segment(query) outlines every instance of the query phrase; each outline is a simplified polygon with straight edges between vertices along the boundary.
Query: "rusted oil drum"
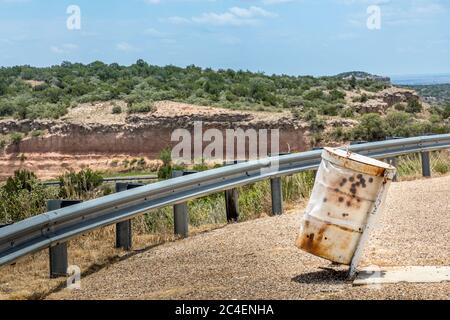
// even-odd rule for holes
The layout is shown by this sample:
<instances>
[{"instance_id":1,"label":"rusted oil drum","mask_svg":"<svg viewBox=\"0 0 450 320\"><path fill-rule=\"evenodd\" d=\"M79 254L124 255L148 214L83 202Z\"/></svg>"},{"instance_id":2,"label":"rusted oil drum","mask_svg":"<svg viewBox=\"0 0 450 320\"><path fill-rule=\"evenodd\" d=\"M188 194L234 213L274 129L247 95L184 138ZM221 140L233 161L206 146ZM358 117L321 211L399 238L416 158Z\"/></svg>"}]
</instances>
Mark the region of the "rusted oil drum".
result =
<instances>
[{"instance_id":1,"label":"rusted oil drum","mask_svg":"<svg viewBox=\"0 0 450 320\"><path fill-rule=\"evenodd\" d=\"M381 191L385 192L396 171L395 167L383 162L357 154L338 149L325 148L322 154L322 161L316 176L316 180L309 203L302 221L301 229L296 244L300 249L320 257L345 265L350 265L351 261L365 228L369 215L373 213L375 204L379 197Z\"/></svg>"}]
</instances>

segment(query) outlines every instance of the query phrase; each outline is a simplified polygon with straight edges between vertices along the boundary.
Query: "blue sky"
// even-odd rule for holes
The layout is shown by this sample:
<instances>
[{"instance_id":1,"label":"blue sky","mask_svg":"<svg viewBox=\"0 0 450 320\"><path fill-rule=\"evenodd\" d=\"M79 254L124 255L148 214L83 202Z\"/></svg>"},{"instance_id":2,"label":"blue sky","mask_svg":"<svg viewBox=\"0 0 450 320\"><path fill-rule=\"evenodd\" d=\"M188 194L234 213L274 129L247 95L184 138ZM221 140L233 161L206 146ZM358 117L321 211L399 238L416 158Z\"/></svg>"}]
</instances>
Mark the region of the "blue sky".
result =
<instances>
[{"instance_id":1,"label":"blue sky","mask_svg":"<svg viewBox=\"0 0 450 320\"><path fill-rule=\"evenodd\" d=\"M0 0L0 65L5 66L24 64L47 66L67 61L88 63L98 59L108 63L116 62L128 65L141 58L153 64L161 65L172 64L182 66L193 64L204 67L241 69L298 75L329 75L352 70L361 70L385 75L450 73L450 1L446 0L90 0ZM69 16L66 11L69 5L77 5L81 10L81 30L68 30L65 23ZM381 30L369 30L366 24L369 15L366 9L371 5L378 5L381 9Z\"/></svg>"}]
</instances>

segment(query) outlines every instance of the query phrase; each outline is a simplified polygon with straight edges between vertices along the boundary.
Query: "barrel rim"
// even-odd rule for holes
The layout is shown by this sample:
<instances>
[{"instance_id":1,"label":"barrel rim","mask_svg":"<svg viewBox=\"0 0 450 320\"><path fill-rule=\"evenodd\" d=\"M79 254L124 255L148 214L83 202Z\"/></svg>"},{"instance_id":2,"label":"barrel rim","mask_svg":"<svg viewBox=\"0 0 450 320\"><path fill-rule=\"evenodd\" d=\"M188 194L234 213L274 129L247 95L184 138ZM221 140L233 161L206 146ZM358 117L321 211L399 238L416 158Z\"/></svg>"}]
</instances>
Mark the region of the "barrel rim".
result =
<instances>
[{"instance_id":1,"label":"barrel rim","mask_svg":"<svg viewBox=\"0 0 450 320\"><path fill-rule=\"evenodd\" d=\"M342 149L326 147L322 153L322 158L335 164L355 171L369 175L376 176L385 176L386 171L391 173L391 175L396 173L396 168L389 164L372 158L348 151L342 150Z\"/></svg>"}]
</instances>

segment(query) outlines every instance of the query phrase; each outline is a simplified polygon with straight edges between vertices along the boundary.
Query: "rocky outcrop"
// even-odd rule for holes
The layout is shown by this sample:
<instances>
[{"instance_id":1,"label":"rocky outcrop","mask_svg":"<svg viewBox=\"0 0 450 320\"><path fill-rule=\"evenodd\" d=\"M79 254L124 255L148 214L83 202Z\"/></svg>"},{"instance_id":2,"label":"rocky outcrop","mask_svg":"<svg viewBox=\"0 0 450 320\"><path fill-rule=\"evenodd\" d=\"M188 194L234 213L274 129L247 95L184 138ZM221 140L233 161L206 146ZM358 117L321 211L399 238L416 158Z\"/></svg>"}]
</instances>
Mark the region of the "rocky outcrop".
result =
<instances>
[{"instance_id":1,"label":"rocky outcrop","mask_svg":"<svg viewBox=\"0 0 450 320\"><path fill-rule=\"evenodd\" d=\"M358 102L358 100L355 102L348 102L351 106L356 112L360 114L373 113L377 113L382 115L387 113L388 109L399 103L407 103L413 100L420 100L419 96L417 95L415 91L406 89L392 87L381 91L375 94L369 93L364 93L368 97L366 102Z\"/></svg>"},{"instance_id":2,"label":"rocky outcrop","mask_svg":"<svg viewBox=\"0 0 450 320\"><path fill-rule=\"evenodd\" d=\"M385 90L380 93L380 97L383 101L383 102L387 104L388 108L389 108L399 103L407 103L413 100L420 100L419 96L415 93L415 91L403 89L395 88L392 88Z\"/></svg>"}]
</instances>

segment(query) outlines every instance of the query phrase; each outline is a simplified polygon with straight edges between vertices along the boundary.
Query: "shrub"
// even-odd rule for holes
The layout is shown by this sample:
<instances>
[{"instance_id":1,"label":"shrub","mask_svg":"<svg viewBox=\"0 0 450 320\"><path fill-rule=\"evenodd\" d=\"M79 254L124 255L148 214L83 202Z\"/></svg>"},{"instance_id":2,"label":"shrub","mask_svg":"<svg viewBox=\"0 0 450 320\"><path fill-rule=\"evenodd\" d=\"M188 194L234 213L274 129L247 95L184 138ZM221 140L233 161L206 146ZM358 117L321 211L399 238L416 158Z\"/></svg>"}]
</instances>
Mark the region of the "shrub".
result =
<instances>
[{"instance_id":1,"label":"shrub","mask_svg":"<svg viewBox=\"0 0 450 320\"><path fill-rule=\"evenodd\" d=\"M324 130L325 128L326 122L320 117L316 115L314 116L312 116L309 118L310 130L316 133Z\"/></svg>"},{"instance_id":2,"label":"shrub","mask_svg":"<svg viewBox=\"0 0 450 320\"><path fill-rule=\"evenodd\" d=\"M406 110L406 106L402 103L398 103L394 105L394 109L398 111L404 111Z\"/></svg>"},{"instance_id":3,"label":"shrub","mask_svg":"<svg viewBox=\"0 0 450 320\"><path fill-rule=\"evenodd\" d=\"M410 101L409 101L407 105L405 110L406 112L414 114L415 113L419 113L422 111L423 107L419 100L418 99L414 99Z\"/></svg>"},{"instance_id":4,"label":"shrub","mask_svg":"<svg viewBox=\"0 0 450 320\"><path fill-rule=\"evenodd\" d=\"M302 118L302 114L301 109L297 108L293 108L292 110L291 108L291 113L294 119L298 120Z\"/></svg>"},{"instance_id":5,"label":"shrub","mask_svg":"<svg viewBox=\"0 0 450 320\"><path fill-rule=\"evenodd\" d=\"M346 107L342 109L341 110L339 114L342 118L353 118L354 116L354 112L352 108L350 107Z\"/></svg>"},{"instance_id":6,"label":"shrub","mask_svg":"<svg viewBox=\"0 0 450 320\"><path fill-rule=\"evenodd\" d=\"M135 113L146 113L153 112L155 109L153 102L152 102L146 101L148 102L140 102L131 104L128 108L128 113L132 114Z\"/></svg>"},{"instance_id":7,"label":"shrub","mask_svg":"<svg viewBox=\"0 0 450 320\"><path fill-rule=\"evenodd\" d=\"M39 137L44 135L44 131L42 130L34 130L31 132L31 136L34 137Z\"/></svg>"},{"instance_id":8,"label":"shrub","mask_svg":"<svg viewBox=\"0 0 450 320\"><path fill-rule=\"evenodd\" d=\"M330 136L333 140L343 140L344 136L344 130L342 126L339 126L334 128L333 129L331 133Z\"/></svg>"},{"instance_id":9,"label":"shrub","mask_svg":"<svg viewBox=\"0 0 450 320\"><path fill-rule=\"evenodd\" d=\"M375 113L364 114L360 119L360 122L357 127L354 128L352 133L353 133L354 138L372 141L380 140L385 138L386 134L384 130L383 121L380 115Z\"/></svg>"},{"instance_id":10,"label":"shrub","mask_svg":"<svg viewBox=\"0 0 450 320\"><path fill-rule=\"evenodd\" d=\"M10 139L13 144L18 144L22 141L23 137L23 134L18 132L14 132L10 134Z\"/></svg>"},{"instance_id":11,"label":"shrub","mask_svg":"<svg viewBox=\"0 0 450 320\"><path fill-rule=\"evenodd\" d=\"M337 101L342 100L345 98L346 94L343 92L335 89L331 91L330 90L329 98L330 96L330 101Z\"/></svg>"},{"instance_id":12,"label":"shrub","mask_svg":"<svg viewBox=\"0 0 450 320\"><path fill-rule=\"evenodd\" d=\"M434 165L433 170L437 172L437 173L444 174L448 173L450 170L450 164L448 163L442 162L438 162Z\"/></svg>"},{"instance_id":13,"label":"shrub","mask_svg":"<svg viewBox=\"0 0 450 320\"><path fill-rule=\"evenodd\" d=\"M8 178L4 187L4 190L8 193L16 193L21 190L32 191L33 187L36 183L37 179L36 175L32 172L27 170L18 170L14 172L14 176Z\"/></svg>"},{"instance_id":14,"label":"shrub","mask_svg":"<svg viewBox=\"0 0 450 320\"><path fill-rule=\"evenodd\" d=\"M61 186L60 193L60 197L64 198L81 199L91 198L94 197L93 191L102 184L103 178L99 172L92 171L91 169L85 169L87 170L82 170L77 173L73 172L69 172L59 177L59 179Z\"/></svg>"},{"instance_id":15,"label":"shrub","mask_svg":"<svg viewBox=\"0 0 450 320\"><path fill-rule=\"evenodd\" d=\"M307 111L304 115L303 119L306 121L310 121L315 118L317 118L317 112L313 109L311 109Z\"/></svg>"},{"instance_id":16,"label":"shrub","mask_svg":"<svg viewBox=\"0 0 450 320\"><path fill-rule=\"evenodd\" d=\"M120 114L122 113L122 109L121 107L116 105L116 107L115 105L112 109L112 114Z\"/></svg>"},{"instance_id":17,"label":"shrub","mask_svg":"<svg viewBox=\"0 0 450 320\"><path fill-rule=\"evenodd\" d=\"M445 119L450 118L450 103L448 103L444 106L443 111L443 118Z\"/></svg>"},{"instance_id":18,"label":"shrub","mask_svg":"<svg viewBox=\"0 0 450 320\"><path fill-rule=\"evenodd\" d=\"M34 104L27 107L25 111L26 115L23 115L23 118L34 119L57 119L66 114L67 112L68 104L62 103L44 103L42 104Z\"/></svg>"},{"instance_id":19,"label":"shrub","mask_svg":"<svg viewBox=\"0 0 450 320\"><path fill-rule=\"evenodd\" d=\"M13 223L35 215L40 214L46 211L46 200L58 197L57 196L57 189L50 187L46 187L39 183L34 173L26 170L20 170L15 172L13 176L9 178L4 186L0 188L0 223Z\"/></svg>"},{"instance_id":20,"label":"shrub","mask_svg":"<svg viewBox=\"0 0 450 320\"><path fill-rule=\"evenodd\" d=\"M313 89L315 90L311 90L305 93L303 97L304 97L304 99L311 101L319 99L323 99L324 97L324 93L322 90L318 89Z\"/></svg>"},{"instance_id":21,"label":"shrub","mask_svg":"<svg viewBox=\"0 0 450 320\"><path fill-rule=\"evenodd\" d=\"M370 97L365 93L364 92L361 96L353 98L354 103L355 102L359 102L364 103L368 101Z\"/></svg>"},{"instance_id":22,"label":"shrub","mask_svg":"<svg viewBox=\"0 0 450 320\"><path fill-rule=\"evenodd\" d=\"M160 153L159 158L163 163L162 167L160 167L157 174L159 179L167 179L171 178L173 168L172 166L171 149L169 148L165 148L167 149L163 149Z\"/></svg>"}]
</instances>

